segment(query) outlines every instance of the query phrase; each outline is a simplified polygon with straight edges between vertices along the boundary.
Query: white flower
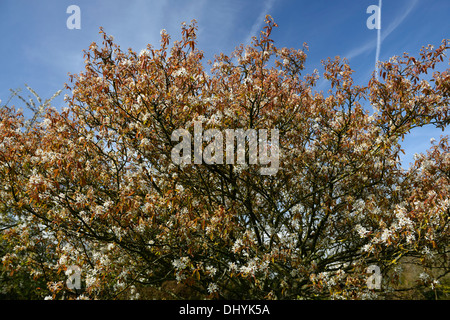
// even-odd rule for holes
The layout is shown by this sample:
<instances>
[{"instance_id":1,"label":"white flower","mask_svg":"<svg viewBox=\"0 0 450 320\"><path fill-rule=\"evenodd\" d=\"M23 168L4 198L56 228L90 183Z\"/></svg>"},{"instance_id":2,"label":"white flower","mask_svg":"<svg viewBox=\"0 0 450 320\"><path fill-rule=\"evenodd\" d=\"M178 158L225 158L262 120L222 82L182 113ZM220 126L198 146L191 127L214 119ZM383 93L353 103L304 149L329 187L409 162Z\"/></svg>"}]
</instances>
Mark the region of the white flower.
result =
<instances>
[{"instance_id":1,"label":"white flower","mask_svg":"<svg viewBox=\"0 0 450 320\"><path fill-rule=\"evenodd\" d=\"M173 71L173 76L176 77L183 76L187 75L186 69L183 67L179 69L174 72Z\"/></svg>"},{"instance_id":2,"label":"white flower","mask_svg":"<svg viewBox=\"0 0 450 320\"><path fill-rule=\"evenodd\" d=\"M125 66L129 66L128 67L132 65L132 62L128 59L126 59L122 61L121 64L121 65Z\"/></svg>"},{"instance_id":3,"label":"white flower","mask_svg":"<svg viewBox=\"0 0 450 320\"><path fill-rule=\"evenodd\" d=\"M436 285L438 285L441 283L439 281L435 279L436 280L433 280L431 284L431 288L434 290Z\"/></svg>"},{"instance_id":4,"label":"white flower","mask_svg":"<svg viewBox=\"0 0 450 320\"><path fill-rule=\"evenodd\" d=\"M178 282L180 282L184 280L185 278L186 280L186 275L181 273L177 273L176 276L177 283Z\"/></svg>"},{"instance_id":5,"label":"white flower","mask_svg":"<svg viewBox=\"0 0 450 320\"><path fill-rule=\"evenodd\" d=\"M145 56L149 56L150 53L149 52L147 49L142 49L139 54L139 57Z\"/></svg>"},{"instance_id":6,"label":"white flower","mask_svg":"<svg viewBox=\"0 0 450 320\"><path fill-rule=\"evenodd\" d=\"M41 124L41 127L45 129L48 128L51 123L51 120L47 118L43 120Z\"/></svg>"},{"instance_id":7,"label":"white flower","mask_svg":"<svg viewBox=\"0 0 450 320\"><path fill-rule=\"evenodd\" d=\"M432 144L437 141L436 140L435 138L431 138L430 141L431 145Z\"/></svg>"},{"instance_id":8,"label":"white flower","mask_svg":"<svg viewBox=\"0 0 450 320\"><path fill-rule=\"evenodd\" d=\"M152 206L150 203L146 202L144 205L144 208L146 212L149 212L151 210Z\"/></svg>"},{"instance_id":9,"label":"white flower","mask_svg":"<svg viewBox=\"0 0 450 320\"><path fill-rule=\"evenodd\" d=\"M250 77L246 77L243 81L244 84L249 84L253 83L253 79Z\"/></svg>"},{"instance_id":10,"label":"white flower","mask_svg":"<svg viewBox=\"0 0 450 320\"><path fill-rule=\"evenodd\" d=\"M361 211L365 208L365 204L364 200L360 199L359 199L354 203L353 207L354 207L356 211Z\"/></svg>"},{"instance_id":11,"label":"white flower","mask_svg":"<svg viewBox=\"0 0 450 320\"><path fill-rule=\"evenodd\" d=\"M111 207L113 206L113 202L109 200L107 201L103 204L103 205L106 210L107 210Z\"/></svg>"},{"instance_id":12,"label":"white flower","mask_svg":"<svg viewBox=\"0 0 450 320\"><path fill-rule=\"evenodd\" d=\"M361 238L365 237L369 232L368 230L363 227L359 224L355 226L355 228Z\"/></svg>"},{"instance_id":13,"label":"white flower","mask_svg":"<svg viewBox=\"0 0 450 320\"><path fill-rule=\"evenodd\" d=\"M426 282L430 277L427 273L422 272L419 276L419 277L422 281Z\"/></svg>"},{"instance_id":14,"label":"white flower","mask_svg":"<svg viewBox=\"0 0 450 320\"><path fill-rule=\"evenodd\" d=\"M141 146L144 146L145 147L150 145L150 140L147 138L143 138L141 141Z\"/></svg>"},{"instance_id":15,"label":"white flower","mask_svg":"<svg viewBox=\"0 0 450 320\"><path fill-rule=\"evenodd\" d=\"M214 276L216 274L217 270L215 267L211 266L207 266L206 269L210 274L212 276Z\"/></svg>"},{"instance_id":16,"label":"white flower","mask_svg":"<svg viewBox=\"0 0 450 320\"><path fill-rule=\"evenodd\" d=\"M89 288L95 284L97 279L96 278L95 276L91 274L87 274L85 278L86 287Z\"/></svg>"},{"instance_id":17,"label":"white flower","mask_svg":"<svg viewBox=\"0 0 450 320\"><path fill-rule=\"evenodd\" d=\"M229 270L232 271L238 271L238 269L237 265L233 262L229 262L228 264L229 266Z\"/></svg>"},{"instance_id":18,"label":"white flower","mask_svg":"<svg viewBox=\"0 0 450 320\"><path fill-rule=\"evenodd\" d=\"M416 239L414 234L408 234L406 238L406 240L408 244L412 244L415 240Z\"/></svg>"},{"instance_id":19,"label":"white flower","mask_svg":"<svg viewBox=\"0 0 450 320\"><path fill-rule=\"evenodd\" d=\"M145 122L151 117L151 114L146 112L144 114L143 112L142 121Z\"/></svg>"},{"instance_id":20,"label":"white flower","mask_svg":"<svg viewBox=\"0 0 450 320\"><path fill-rule=\"evenodd\" d=\"M430 257L433 257L433 254L430 249L426 246L425 246L421 253Z\"/></svg>"},{"instance_id":21,"label":"white flower","mask_svg":"<svg viewBox=\"0 0 450 320\"><path fill-rule=\"evenodd\" d=\"M431 160L425 160L422 164L422 168L426 169L427 170L431 168L434 164L435 163Z\"/></svg>"},{"instance_id":22,"label":"white flower","mask_svg":"<svg viewBox=\"0 0 450 320\"><path fill-rule=\"evenodd\" d=\"M42 177L38 174L37 175L37 171L34 169L32 174L29 179L29 183L32 185L36 185L42 183L43 181Z\"/></svg>"},{"instance_id":23,"label":"white flower","mask_svg":"<svg viewBox=\"0 0 450 320\"><path fill-rule=\"evenodd\" d=\"M64 253L60 258L59 261L59 265L65 265L67 262L67 257Z\"/></svg>"},{"instance_id":24,"label":"white flower","mask_svg":"<svg viewBox=\"0 0 450 320\"><path fill-rule=\"evenodd\" d=\"M87 201L87 197L83 194L78 194L76 198L75 197L76 204L82 204L86 202Z\"/></svg>"},{"instance_id":25,"label":"white flower","mask_svg":"<svg viewBox=\"0 0 450 320\"><path fill-rule=\"evenodd\" d=\"M104 213L105 212L105 208L103 206L99 205L97 205L94 209L95 216L96 215L100 215Z\"/></svg>"},{"instance_id":26,"label":"white flower","mask_svg":"<svg viewBox=\"0 0 450 320\"><path fill-rule=\"evenodd\" d=\"M160 34L161 36L166 34L167 33L165 29L162 29L160 32Z\"/></svg>"},{"instance_id":27,"label":"white flower","mask_svg":"<svg viewBox=\"0 0 450 320\"><path fill-rule=\"evenodd\" d=\"M248 265L244 266L241 267L240 270L244 275L254 275L257 270L258 272L258 267L262 266L260 263L258 258L254 258L248 262ZM263 264L265 269L267 266Z\"/></svg>"},{"instance_id":28,"label":"white flower","mask_svg":"<svg viewBox=\"0 0 450 320\"><path fill-rule=\"evenodd\" d=\"M396 217L398 221L398 227L400 228L406 226L410 228L414 227L413 226L413 223L409 218L405 216L406 210L404 207L401 206L396 209Z\"/></svg>"},{"instance_id":29,"label":"white flower","mask_svg":"<svg viewBox=\"0 0 450 320\"><path fill-rule=\"evenodd\" d=\"M183 257L179 259L174 259L176 260L172 261L172 264L176 269L181 270L186 268L188 263L189 263L189 257Z\"/></svg>"},{"instance_id":30,"label":"white flower","mask_svg":"<svg viewBox=\"0 0 450 320\"><path fill-rule=\"evenodd\" d=\"M217 284L213 283L211 283L209 284L207 289L209 293L213 293L218 291L219 290L219 286L218 288Z\"/></svg>"},{"instance_id":31,"label":"white flower","mask_svg":"<svg viewBox=\"0 0 450 320\"><path fill-rule=\"evenodd\" d=\"M134 285L130 287L131 291L130 289L130 299L132 300L139 299L140 294L136 291L136 287Z\"/></svg>"},{"instance_id":32,"label":"white flower","mask_svg":"<svg viewBox=\"0 0 450 320\"><path fill-rule=\"evenodd\" d=\"M232 249L234 253L235 252L236 253L243 245L243 243L241 239L237 239L233 245Z\"/></svg>"},{"instance_id":33,"label":"white flower","mask_svg":"<svg viewBox=\"0 0 450 320\"><path fill-rule=\"evenodd\" d=\"M333 277L329 279L328 280L326 283L328 287L332 287L332 286L336 285L336 282L334 277Z\"/></svg>"},{"instance_id":34,"label":"white flower","mask_svg":"<svg viewBox=\"0 0 450 320\"><path fill-rule=\"evenodd\" d=\"M300 213L304 211L304 206L300 203L296 204L293 208L292 206L292 212L296 213Z\"/></svg>"},{"instance_id":35,"label":"white flower","mask_svg":"<svg viewBox=\"0 0 450 320\"><path fill-rule=\"evenodd\" d=\"M392 232L391 230L385 229L384 229L382 234L381 237L381 241L384 243L386 243L390 236Z\"/></svg>"}]
</instances>

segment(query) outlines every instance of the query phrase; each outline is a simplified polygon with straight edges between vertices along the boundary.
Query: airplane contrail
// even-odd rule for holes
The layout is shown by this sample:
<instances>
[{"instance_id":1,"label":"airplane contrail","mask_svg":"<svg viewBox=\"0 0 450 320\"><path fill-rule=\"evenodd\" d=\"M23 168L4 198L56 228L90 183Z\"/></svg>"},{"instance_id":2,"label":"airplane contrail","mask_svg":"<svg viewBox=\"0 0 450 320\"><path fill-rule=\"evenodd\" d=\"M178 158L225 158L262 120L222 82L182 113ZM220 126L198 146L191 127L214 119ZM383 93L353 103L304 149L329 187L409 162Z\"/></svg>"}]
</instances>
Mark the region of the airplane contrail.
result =
<instances>
[{"instance_id":1,"label":"airplane contrail","mask_svg":"<svg viewBox=\"0 0 450 320\"><path fill-rule=\"evenodd\" d=\"M258 35L257 33L258 31L264 23L264 19L265 17L273 6L275 2L275 0L267 0L264 4L263 9L258 17L252 26L251 30L245 42L246 45L250 44L251 41L253 36Z\"/></svg>"},{"instance_id":2,"label":"airplane contrail","mask_svg":"<svg viewBox=\"0 0 450 320\"><path fill-rule=\"evenodd\" d=\"M375 63L375 73L376 79L378 82L378 64L380 51L381 45L381 16L382 4L382 0L379 0L378 20L377 37L377 45Z\"/></svg>"}]
</instances>

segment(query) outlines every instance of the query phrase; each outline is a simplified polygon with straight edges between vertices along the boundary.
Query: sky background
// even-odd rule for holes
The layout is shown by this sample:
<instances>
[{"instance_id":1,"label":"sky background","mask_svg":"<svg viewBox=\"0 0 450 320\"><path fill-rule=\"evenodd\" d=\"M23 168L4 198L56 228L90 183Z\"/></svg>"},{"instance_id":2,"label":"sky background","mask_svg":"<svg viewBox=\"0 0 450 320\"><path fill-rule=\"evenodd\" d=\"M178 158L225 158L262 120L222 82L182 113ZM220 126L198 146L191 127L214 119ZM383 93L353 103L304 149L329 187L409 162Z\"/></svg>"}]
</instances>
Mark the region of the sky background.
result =
<instances>
[{"instance_id":1,"label":"sky background","mask_svg":"<svg viewBox=\"0 0 450 320\"><path fill-rule=\"evenodd\" d=\"M158 48L161 29L165 28L173 40L180 39L180 23L196 19L198 23L198 48L205 53L205 62L221 52L228 54L241 43L249 44L252 36L257 35L264 25L264 16L269 13L279 26L273 32L272 36L277 47L301 48L305 41L309 47L306 65L309 72L316 68L322 73L321 60L339 55L348 58L357 84L366 85L374 69L377 44L377 30L367 28L366 22L371 14L365 12L370 5L378 5L380 0L226 0L119 0L0 0L0 97L3 105L11 95L9 89L22 88L24 97L29 96L24 84L29 84L43 99L51 97L57 90L64 88L64 83L69 82L69 73L75 74L84 70L83 52L93 42L102 43L98 28L103 27L106 33L114 36L114 40L125 52L129 47L138 52L149 43ZM380 61L388 60L392 55L402 55L404 51L417 56L421 47L430 44L439 46L444 38L450 38L450 0L384 0L382 4ZM415 153L423 152L430 147L430 138L439 139L440 135L450 133L449 128L444 132L429 126L413 130L403 143L406 153L402 158L404 168L408 167ZM66 22L70 15L66 10L71 5L78 5L81 11L81 29L67 29ZM53 104L57 108L64 106L63 93ZM448 59L436 69L441 71L449 67ZM19 99L14 99L8 104L23 107ZM325 82L319 82L319 89L327 89Z\"/></svg>"}]
</instances>

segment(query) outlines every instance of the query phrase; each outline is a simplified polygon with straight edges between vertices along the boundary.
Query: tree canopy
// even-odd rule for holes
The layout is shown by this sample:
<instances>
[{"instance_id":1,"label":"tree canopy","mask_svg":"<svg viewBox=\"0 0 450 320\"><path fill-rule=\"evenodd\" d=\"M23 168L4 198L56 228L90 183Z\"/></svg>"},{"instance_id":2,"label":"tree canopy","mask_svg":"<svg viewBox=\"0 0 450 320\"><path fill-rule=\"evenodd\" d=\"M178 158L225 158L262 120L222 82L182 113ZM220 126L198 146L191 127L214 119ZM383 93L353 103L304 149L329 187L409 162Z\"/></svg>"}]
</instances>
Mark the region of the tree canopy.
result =
<instances>
[{"instance_id":1,"label":"tree canopy","mask_svg":"<svg viewBox=\"0 0 450 320\"><path fill-rule=\"evenodd\" d=\"M249 46L240 45L230 55L218 54L207 71L203 52L197 48L195 22L181 25L181 40L172 42L169 35L163 30L159 49L150 45L138 54L131 49L124 51L101 29L102 47L93 42L85 54L85 71L70 76L66 106L60 111L47 106L36 121L27 122L22 112L4 105L0 112L0 195L2 272L12 278L25 275L35 280L31 285L35 297L79 297L108 299L158 297L163 293L173 298L275 299L382 298L393 292L400 277L399 260L414 258L426 270L416 284L436 287L449 270L450 159L448 137L443 136L407 170L400 167L401 140L416 127L434 126L445 129L449 123L450 70L431 72L444 58L450 43L445 39L439 47L427 46L415 57L406 53L379 64L379 80L374 74L366 86L354 84L348 60L338 57L323 60L324 76L331 86L327 93L314 90L321 73L304 74L308 48L305 43L301 49L277 48L271 37L275 22L266 16L266 26ZM173 163L172 150L180 142L172 140L172 132L182 128L193 134L195 121L205 130L249 129L262 130L277 129L278 135L279 169L273 174L260 174L262 163ZM66 287L67 271L72 264L81 268L82 289L76 290ZM368 283L370 265L380 267L381 287L373 289ZM177 283L184 290L176 290L171 284ZM268 144L269 152L274 152L274 144Z\"/></svg>"}]
</instances>

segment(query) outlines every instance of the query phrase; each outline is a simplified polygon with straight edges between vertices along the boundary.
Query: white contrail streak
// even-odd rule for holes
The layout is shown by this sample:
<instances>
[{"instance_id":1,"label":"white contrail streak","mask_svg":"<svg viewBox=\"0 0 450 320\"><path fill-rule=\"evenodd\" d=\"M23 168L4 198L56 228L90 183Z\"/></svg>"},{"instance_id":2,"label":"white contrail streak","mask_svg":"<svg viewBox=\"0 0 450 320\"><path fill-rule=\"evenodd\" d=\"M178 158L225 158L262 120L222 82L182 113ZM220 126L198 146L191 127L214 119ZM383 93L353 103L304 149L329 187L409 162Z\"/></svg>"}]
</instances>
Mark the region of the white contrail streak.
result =
<instances>
[{"instance_id":1,"label":"white contrail streak","mask_svg":"<svg viewBox=\"0 0 450 320\"><path fill-rule=\"evenodd\" d=\"M267 0L264 4L264 5L263 9L258 17L252 26L251 30L245 42L245 44L249 45L251 41L253 36L257 35L258 29L259 31L264 23L264 19L267 14L269 14L269 12L273 6L275 2L275 0Z\"/></svg>"},{"instance_id":2,"label":"white contrail streak","mask_svg":"<svg viewBox=\"0 0 450 320\"><path fill-rule=\"evenodd\" d=\"M379 0L378 20L377 37L377 45L375 63L375 72L376 80L378 80L378 64L380 51L381 45L381 18L382 4L382 0Z\"/></svg>"}]
</instances>

